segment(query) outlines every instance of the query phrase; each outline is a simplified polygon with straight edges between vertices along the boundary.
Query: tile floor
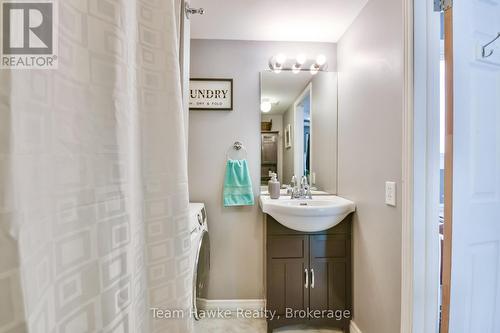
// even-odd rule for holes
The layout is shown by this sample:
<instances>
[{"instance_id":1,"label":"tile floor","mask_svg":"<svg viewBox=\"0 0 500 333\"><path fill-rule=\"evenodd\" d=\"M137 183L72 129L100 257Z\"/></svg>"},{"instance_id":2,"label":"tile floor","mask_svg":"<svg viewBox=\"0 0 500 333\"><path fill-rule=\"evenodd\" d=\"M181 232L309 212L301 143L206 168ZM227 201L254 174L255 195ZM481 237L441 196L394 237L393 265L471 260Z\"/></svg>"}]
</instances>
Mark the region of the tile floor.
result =
<instances>
[{"instance_id":1,"label":"tile floor","mask_svg":"<svg viewBox=\"0 0 500 333\"><path fill-rule=\"evenodd\" d=\"M266 333L266 322L262 319L205 319L195 322L194 326L195 330L195 333ZM341 331L328 329L309 329L304 326L294 326L273 330L277 333L341 333Z\"/></svg>"}]
</instances>

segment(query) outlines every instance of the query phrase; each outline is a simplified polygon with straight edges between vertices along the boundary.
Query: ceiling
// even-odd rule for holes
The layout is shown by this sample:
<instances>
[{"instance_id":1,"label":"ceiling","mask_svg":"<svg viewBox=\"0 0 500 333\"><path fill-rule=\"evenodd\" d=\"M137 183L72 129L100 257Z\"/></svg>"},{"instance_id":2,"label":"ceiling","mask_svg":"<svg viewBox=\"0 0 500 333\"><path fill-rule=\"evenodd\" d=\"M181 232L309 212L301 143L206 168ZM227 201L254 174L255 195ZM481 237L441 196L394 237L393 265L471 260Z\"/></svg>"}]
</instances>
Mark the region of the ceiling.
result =
<instances>
[{"instance_id":1,"label":"ceiling","mask_svg":"<svg viewBox=\"0 0 500 333\"><path fill-rule=\"evenodd\" d=\"M274 104L270 112L265 114L283 114L295 101L303 91L312 78L311 74L308 72L302 72L294 75L292 72L281 72L280 74L276 74L270 71L262 73L262 79L261 83L262 95L261 93L262 100L278 101L280 104ZM322 73L318 73L319 76Z\"/></svg>"},{"instance_id":2,"label":"ceiling","mask_svg":"<svg viewBox=\"0 0 500 333\"><path fill-rule=\"evenodd\" d=\"M204 16L196 15L191 20L191 38L198 39L251 40L260 41L289 41L312 42L337 42L369 0L227 0L191 0L191 7L202 7L206 10Z\"/></svg>"}]
</instances>

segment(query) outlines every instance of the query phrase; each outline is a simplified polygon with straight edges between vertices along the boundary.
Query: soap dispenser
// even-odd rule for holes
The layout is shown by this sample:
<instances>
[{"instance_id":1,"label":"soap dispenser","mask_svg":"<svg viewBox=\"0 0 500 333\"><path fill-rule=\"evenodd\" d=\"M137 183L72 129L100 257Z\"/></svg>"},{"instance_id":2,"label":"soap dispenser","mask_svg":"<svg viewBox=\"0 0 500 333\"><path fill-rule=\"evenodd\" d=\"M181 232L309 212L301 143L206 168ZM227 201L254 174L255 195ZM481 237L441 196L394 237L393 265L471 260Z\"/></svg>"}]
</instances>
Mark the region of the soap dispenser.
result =
<instances>
[{"instance_id":1,"label":"soap dispenser","mask_svg":"<svg viewBox=\"0 0 500 333\"><path fill-rule=\"evenodd\" d=\"M268 191L271 199L279 199L280 195L280 184L278 180L277 179L277 175L276 173L272 173L271 176L271 178L268 183Z\"/></svg>"}]
</instances>

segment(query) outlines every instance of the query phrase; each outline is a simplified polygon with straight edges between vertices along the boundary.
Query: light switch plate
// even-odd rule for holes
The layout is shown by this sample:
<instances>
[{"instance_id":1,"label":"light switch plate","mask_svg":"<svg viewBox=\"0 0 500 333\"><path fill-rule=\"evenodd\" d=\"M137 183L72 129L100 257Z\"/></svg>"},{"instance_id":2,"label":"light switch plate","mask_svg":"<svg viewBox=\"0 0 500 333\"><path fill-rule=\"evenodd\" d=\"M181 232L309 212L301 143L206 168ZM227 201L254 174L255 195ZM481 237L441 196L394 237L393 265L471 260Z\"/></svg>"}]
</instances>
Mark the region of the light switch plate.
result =
<instances>
[{"instance_id":1,"label":"light switch plate","mask_svg":"<svg viewBox=\"0 0 500 333\"><path fill-rule=\"evenodd\" d=\"M396 182L391 182L387 181L385 184L385 203L388 205L392 206L396 206Z\"/></svg>"}]
</instances>

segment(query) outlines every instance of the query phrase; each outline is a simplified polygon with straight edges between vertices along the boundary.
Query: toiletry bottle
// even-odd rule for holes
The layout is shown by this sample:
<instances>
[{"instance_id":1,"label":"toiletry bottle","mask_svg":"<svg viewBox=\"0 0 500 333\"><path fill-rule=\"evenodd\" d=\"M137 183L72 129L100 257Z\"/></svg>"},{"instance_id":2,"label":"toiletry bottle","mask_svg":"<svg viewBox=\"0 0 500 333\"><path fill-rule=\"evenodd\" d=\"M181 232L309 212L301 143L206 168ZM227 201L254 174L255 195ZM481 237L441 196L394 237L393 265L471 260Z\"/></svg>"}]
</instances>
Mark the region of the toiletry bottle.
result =
<instances>
[{"instance_id":1,"label":"toiletry bottle","mask_svg":"<svg viewBox=\"0 0 500 333\"><path fill-rule=\"evenodd\" d=\"M271 199L279 199L280 195L280 184L278 180L277 179L277 175L276 173L272 173L271 178L268 183L268 191Z\"/></svg>"}]
</instances>

